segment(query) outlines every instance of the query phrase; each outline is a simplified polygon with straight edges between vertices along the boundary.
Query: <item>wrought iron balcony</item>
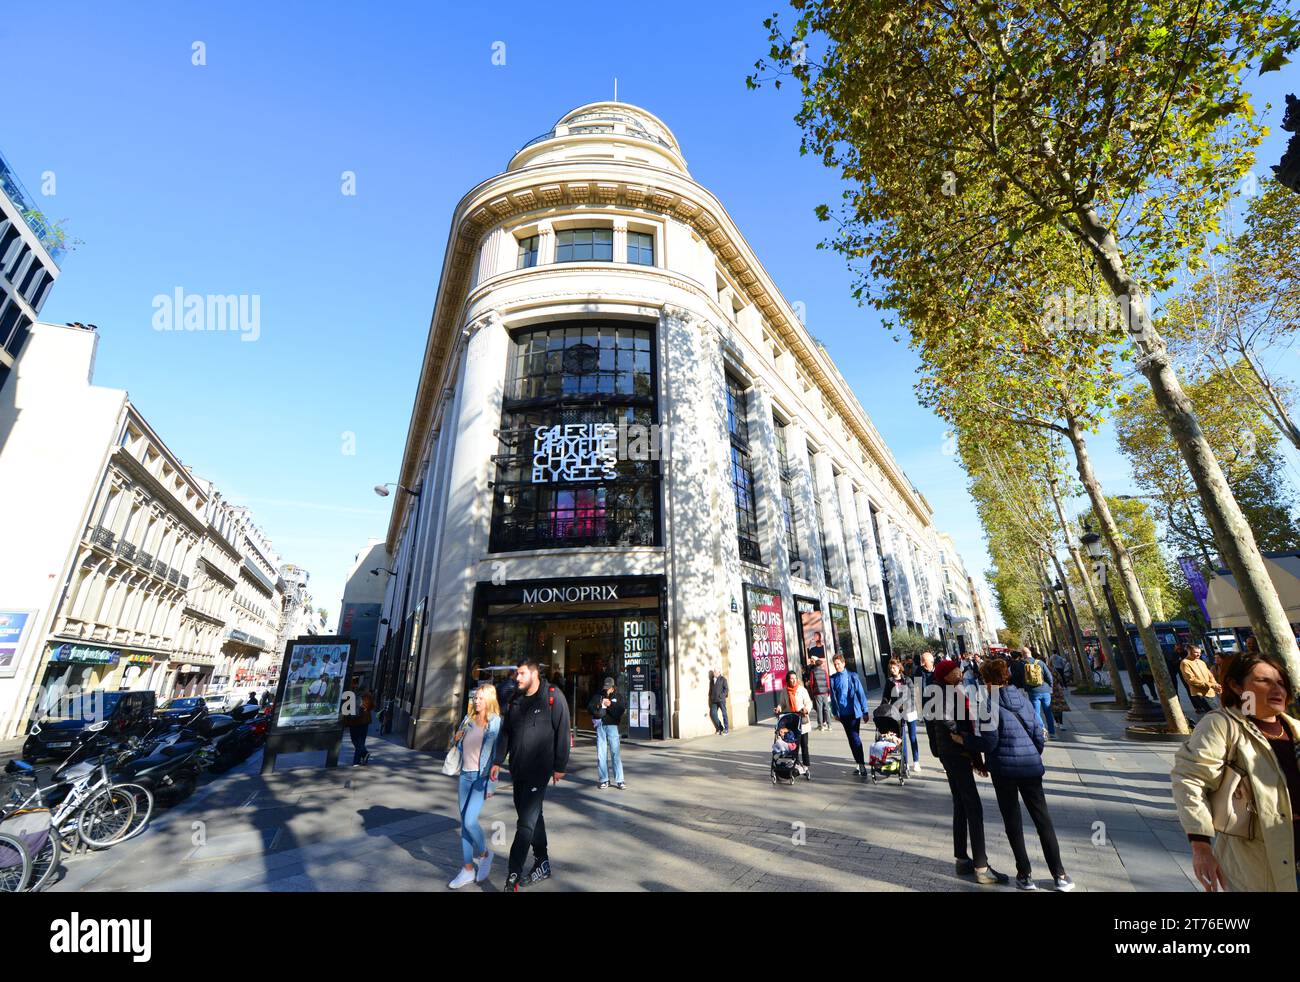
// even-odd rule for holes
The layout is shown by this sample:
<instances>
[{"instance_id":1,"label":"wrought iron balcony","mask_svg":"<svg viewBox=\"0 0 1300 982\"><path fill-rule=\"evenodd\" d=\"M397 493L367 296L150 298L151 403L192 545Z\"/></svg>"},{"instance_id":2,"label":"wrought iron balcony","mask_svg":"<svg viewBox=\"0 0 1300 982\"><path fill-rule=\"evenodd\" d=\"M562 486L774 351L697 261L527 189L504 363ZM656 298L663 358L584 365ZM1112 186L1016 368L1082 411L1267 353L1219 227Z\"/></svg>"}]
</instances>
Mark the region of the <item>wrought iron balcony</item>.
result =
<instances>
[{"instance_id":1,"label":"wrought iron balcony","mask_svg":"<svg viewBox=\"0 0 1300 982\"><path fill-rule=\"evenodd\" d=\"M178 570L172 568L167 570L167 578L170 583L174 585L179 585L180 578L180 574Z\"/></svg>"},{"instance_id":2,"label":"wrought iron balcony","mask_svg":"<svg viewBox=\"0 0 1300 982\"><path fill-rule=\"evenodd\" d=\"M161 578L167 578L168 572L168 565L160 559L154 562L153 572Z\"/></svg>"},{"instance_id":3,"label":"wrought iron balcony","mask_svg":"<svg viewBox=\"0 0 1300 982\"><path fill-rule=\"evenodd\" d=\"M135 545L127 541L122 541L119 545L117 551L122 558L128 561L133 561L137 551Z\"/></svg>"},{"instance_id":4,"label":"wrought iron balcony","mask_svg":"<svg viewBox=\"0 0 1300 982\"><path fill-rule=\"evenodd\" d=\"M136 560L139 566L147 570L153 570L154 559L153 555L141 549L136 554Z\"/></svg>"},{"instance_id":5,"label":"wrought iron balcony","mask_svg":"<svg viewBox=\"0 0 1300 982\"><path fill-rule=\"evenodd\" d=\"M190 580L188 576L182 574L179 579L179 584L182 589L188 589Z\"/></svg>"},{"instance_id":6,"label":"wrought iron balcony","mask_svg":"<svg viewBox=\"0 0 1300 982\"><path fill-rule=\"evenodd\" d=\"M113 533L103 526L98 526L92 531L91 538L92 544L100 546L111 552L115 546L116 539Z\"/></svg>"}]
</instances>

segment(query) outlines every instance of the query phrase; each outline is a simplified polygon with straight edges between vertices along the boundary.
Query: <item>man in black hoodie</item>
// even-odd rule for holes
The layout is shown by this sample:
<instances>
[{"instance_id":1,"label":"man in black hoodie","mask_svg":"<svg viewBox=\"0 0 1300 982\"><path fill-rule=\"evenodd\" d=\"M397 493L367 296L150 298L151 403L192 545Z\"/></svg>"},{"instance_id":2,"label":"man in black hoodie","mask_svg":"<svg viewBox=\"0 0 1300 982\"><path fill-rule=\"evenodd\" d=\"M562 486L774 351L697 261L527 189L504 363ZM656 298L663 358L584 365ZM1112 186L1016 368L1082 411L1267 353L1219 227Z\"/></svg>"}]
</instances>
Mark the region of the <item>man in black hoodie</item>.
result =
<instances>
[{"instance_id":1,"label":"man in black hoodie","mask_svg":"<svg viewBox=\"0 0 1300 982\"><path fill-rule=\"evenodd\" d=\"M517 695L505 711L490 778L495 781L508 752L517 820L517 828L509 859L508 892L517 892L522 885L538 883L551 876L542 808L548 780L557 784L564 776L570 750L570 720L568 707L561 692L541 679L539 662L529 660L516 668ZM522 874L523 864L531 847L535 857L534 865L527 875Z\"/></svg>"}]
</instances>

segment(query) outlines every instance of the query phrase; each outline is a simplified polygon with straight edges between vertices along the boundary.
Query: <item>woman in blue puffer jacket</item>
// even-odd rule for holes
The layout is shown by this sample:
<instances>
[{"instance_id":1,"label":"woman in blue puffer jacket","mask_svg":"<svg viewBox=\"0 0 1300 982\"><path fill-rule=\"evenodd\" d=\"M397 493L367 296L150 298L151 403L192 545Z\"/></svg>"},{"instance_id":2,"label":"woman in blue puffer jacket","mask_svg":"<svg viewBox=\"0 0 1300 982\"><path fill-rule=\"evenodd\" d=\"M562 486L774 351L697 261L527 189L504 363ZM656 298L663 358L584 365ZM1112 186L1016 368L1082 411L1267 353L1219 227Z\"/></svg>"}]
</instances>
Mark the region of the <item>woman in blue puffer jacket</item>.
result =
<instances>
[{"instance_id":1,"label":"woman in blue puffer jacket","mask_svg":"<svg viewBox=\"0 0 1300 982\"><path fill-rule=\"evenodd\" d=\"M981 676L987 687L990 704L995 710L986 722L982 717L974 732L965 736L964 747L982 752L994 786L1007 837L1016 860L1017 870L1016 885L1021 890L1036 890L1025 844L1020 806L1023 800L1037 831L1045 859L1058 891L1071 891L1075 885L1063 868L1058 842L1047 806L1042 781L1045 770L1041 755L1045 742L1043 727L1035 709L1023 692L1009 684L1010 672L1006 662L1000 659L990 659L981 664Z\"/></svg>"},{"instance_id":2,"label":"woman in blue puffer jacket","mask_svg":"<svg viewBox=\"0 0 1300 982\"><path fill-rule=\"evenodd\" d=\"M860 733L860 725L863 718L868 716L870 711L865 690L857 673L845 671L845 658L837 654L832 661L836 672L829 677L832 712L844 728L856 763L855 773L860 777L868 774Z\"/></svg>"}]
</instances>

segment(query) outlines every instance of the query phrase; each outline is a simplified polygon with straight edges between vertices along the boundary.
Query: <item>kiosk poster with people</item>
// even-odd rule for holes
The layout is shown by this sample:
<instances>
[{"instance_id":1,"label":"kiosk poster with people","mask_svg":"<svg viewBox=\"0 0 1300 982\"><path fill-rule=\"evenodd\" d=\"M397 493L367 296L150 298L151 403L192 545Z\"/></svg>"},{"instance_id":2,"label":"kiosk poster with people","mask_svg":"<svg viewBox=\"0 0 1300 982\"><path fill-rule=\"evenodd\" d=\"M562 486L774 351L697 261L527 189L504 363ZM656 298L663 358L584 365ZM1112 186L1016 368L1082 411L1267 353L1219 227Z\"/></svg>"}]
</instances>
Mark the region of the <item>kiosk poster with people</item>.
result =
<instances>
[{"instance_id":1,"label":"kiosk poster with people","mask_svg":"<svg viewBox=\"0 0 1300 982\"><path fill-rule=\"evenodd\" d=\"M285 679L282 698L276 708L275 727L285 729L337 727L343 708L345 681L348 677L351 644L347 641L322 643L291 641L284 670Z\"/></svg>"}]
</instances>

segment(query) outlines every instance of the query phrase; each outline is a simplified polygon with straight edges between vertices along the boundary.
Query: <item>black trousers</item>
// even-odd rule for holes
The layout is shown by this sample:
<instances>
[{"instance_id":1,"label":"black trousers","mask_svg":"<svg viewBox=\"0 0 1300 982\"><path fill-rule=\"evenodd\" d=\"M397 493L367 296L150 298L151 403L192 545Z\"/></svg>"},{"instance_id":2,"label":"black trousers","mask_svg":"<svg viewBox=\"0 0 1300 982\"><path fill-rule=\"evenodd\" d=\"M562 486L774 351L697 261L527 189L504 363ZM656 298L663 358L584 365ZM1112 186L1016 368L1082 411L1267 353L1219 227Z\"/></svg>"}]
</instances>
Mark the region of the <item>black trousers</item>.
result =
<instances>
[{"instance_id":1,"label":"black trousers","mask_svg":"<svg viewBox=\"0 0 1300 982\"><path fill-rule=\"evenodd\" d=\"M531 848L538 862L548 859L547 842L543 812L544 797L551 774L533 779L512 775L513 799L517 815L516 833L510 851L508 872L522 875L524 863Z\"/></svg>"},{"instance_id":2,"label":"black trousers","mask_svg":"<svg viewBox=\"0 0 1300 982\"><path fill-rule=\"evenodd\" d=\"M1199 713L1203 714L1212 711L1212 707L1206 696L1196 695L1191 695L1190 700L1195 710Z\"/></svg>"},{"instance_id":3,"label":"black trousers","mask_svg":"<svg viewBox=\"0 0 1300 982\"><path fill-rule=\"evenodd\" d=\"M1058 842L1048 810L1041 777L1015 779L993 776L993 783L1006 834L1015 858L1018 876L1027 877L1032 871L1026 848L1020 805L1022 798L1036 829L1047 865L1053 877L1066 875L1060 855Z\"/></svg>"},{"instance_id":4,"label":"black trousers","mask_svg":"<svg viewBox=\"0 0 1300 982\"><path fill-rule=\"evenodd\" d=\"M349 734L354 750L354 762L362 759L367 753L365 745L369 727L369 724L361 725L349 726Z\"/></svg>"},{"instance_id":5,"label":"black trousers","mask_svg":"<svg viewBox=\"0 0 1300 982\"><path fill-rule=\"evenodd\" d=\"M985 844L982 806L971 762L964 756L944 755L940 759L946 775L953 803L953 826L954 856L958 861L969 860L978 868L988 866Z\"/></svg>"},{"instance_id":6,"label":"black trousers","mask_svg":"<svg viewBox=\"0 0 1300 982\"><path fill-rule=\"evenodd\" d=\"M802 757L802 762L806 767L810 766L809 745L809 733L801 732L799 736L799 741Z\"/></svg>"}]
</instances>

